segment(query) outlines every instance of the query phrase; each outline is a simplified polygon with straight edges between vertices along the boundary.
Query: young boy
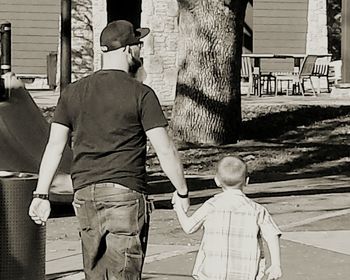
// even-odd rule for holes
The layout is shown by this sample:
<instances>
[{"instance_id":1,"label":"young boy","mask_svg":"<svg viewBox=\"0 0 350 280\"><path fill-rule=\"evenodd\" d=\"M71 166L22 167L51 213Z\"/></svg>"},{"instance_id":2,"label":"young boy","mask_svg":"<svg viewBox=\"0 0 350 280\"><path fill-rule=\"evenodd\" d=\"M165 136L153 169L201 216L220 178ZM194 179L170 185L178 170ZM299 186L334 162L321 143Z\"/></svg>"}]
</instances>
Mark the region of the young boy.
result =
<instances>
[{"instance_id":1,"label":"young boy","mask_svg":"<svg viewBox=\"0 0 350 280\"><path fill-rule=\"evenodd\" d=\"M192 216L188 217L179 202L179 198L175 191L173 198L174 207L183 230L188 234L193 233L203 226L204 232L193 270L193 278L201 280L253 280L262 279L264 272L264 260L261 236L267 243L271 257L271 265L265 272L268 276L268 280L277 279L281 276L279 238L281 233L266 209L245 196L242 191L247 182L247 166L240 158L229 156L219 161L215 178L216 185L224 191L216 195L205 202Z\"/></svg>"}]
</instances>

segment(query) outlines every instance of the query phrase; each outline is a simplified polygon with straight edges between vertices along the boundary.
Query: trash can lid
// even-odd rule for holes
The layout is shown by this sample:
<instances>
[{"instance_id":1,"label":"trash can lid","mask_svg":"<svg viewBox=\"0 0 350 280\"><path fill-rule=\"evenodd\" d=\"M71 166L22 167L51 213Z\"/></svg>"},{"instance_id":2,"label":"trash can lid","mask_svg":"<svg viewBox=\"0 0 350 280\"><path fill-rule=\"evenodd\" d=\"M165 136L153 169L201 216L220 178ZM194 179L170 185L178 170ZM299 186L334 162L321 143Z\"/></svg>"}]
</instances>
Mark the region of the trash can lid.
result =
<instances>
[{"instance_id":1,"label":"trash can lid","mask_svg":"<svg viewBox=\"0 0 350 280\"><path fill-rule=\"evenodd\" d=\"M15 176L16 173L14 172L0 170L0 177L4 177L3 178Z\"/></svg>"},{"instance_id":2,"label":"trash can lid","mask_svg":"<svg viewBox=\"0 0 350 280\"><path fill-rule=\"evenodd\" d=\"M21 172L14 172L10 171L0 170L0 179L3 178L25 178L34 177L38 176L36 174Z\"/></svg>"}]
</instances>

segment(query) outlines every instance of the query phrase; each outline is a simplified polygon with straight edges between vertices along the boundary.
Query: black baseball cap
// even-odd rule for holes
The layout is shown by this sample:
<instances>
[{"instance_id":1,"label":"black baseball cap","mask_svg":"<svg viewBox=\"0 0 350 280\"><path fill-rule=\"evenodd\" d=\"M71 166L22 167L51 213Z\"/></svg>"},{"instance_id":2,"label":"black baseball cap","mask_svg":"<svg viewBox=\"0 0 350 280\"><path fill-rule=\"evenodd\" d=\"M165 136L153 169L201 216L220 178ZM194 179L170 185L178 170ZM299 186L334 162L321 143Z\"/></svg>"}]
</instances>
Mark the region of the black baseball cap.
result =
<instances>
[{"instance_id":1,"label":"black baseball cap","mask_svg":"<svg viewBox=\"0 0 350 280\"><path fill-rule=\"evenodd\" d=\"M102 31L100 37L100 45L103 52L106 52L118 49L125 46L130 45L135 45L141 42L140 39L146 36L150 32L150 28L142 28L134 29L133 24L125 20L118 20L109 23Z\"/></svg>"}]
</instances>

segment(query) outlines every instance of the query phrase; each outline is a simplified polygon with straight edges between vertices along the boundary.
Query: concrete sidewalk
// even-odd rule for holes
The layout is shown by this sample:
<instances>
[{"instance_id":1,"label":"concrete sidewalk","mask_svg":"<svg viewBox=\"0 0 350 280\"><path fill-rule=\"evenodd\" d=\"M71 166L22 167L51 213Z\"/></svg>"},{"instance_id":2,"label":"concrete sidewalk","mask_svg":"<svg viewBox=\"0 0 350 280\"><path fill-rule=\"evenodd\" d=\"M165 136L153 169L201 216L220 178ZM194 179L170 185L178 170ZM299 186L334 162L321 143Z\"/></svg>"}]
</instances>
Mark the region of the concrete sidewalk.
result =
<instances>
[{"instance_id":1,"label":"concrete sidewalk","mask_svg":"<svg viewBox=\"0 0 350 280\"><path fill-rule=\"evenodd\" d=\"M348 241L350 231L330 231L328 232L291 232L285 233L281 241L281 247L283 278L285 280L343 280L348 279L350 272L350 244ZM191 279L191 274L198 246L156 245L149 244L144 270L143 279L164 279L172 280ZM47 280L59 279L64 280L84 280L84 275L82 269L82 258L79 240L69 242L54 242L48 244L46 268L47 274ZM57 251L59 247L61 252Z\"/></svg>"},{"instance_id":2,"label":"concrete sidewalk","mask_svg":"<svg viewBox=\"0 0 350 280\"><path fill-rule=\"evenodd\" d=\"M350 244L349 240L350 232L350 215L348 187L350 182L350 178L344 175L313 178L255 184L250 185L246 190L247 195L265 205L271 212L282 231L281 248L283 279L288 280L343 280L348 279L350 272ZM144 270L143 279L161 279L174 280L191 279L191 273L198 246L183 246L163 244L149 244ZM53 240L47 242L47 249L46 268L47 280L57 279L66 280L83 280L81 248L79 241L71 241ZM198 180L208 188L196 191L191 191L191 199L196 200L209 197L218 192L219 188L210 188L212 179L208 176L197 177ZM169 201L172 194L167 194L158 194L153 196L156 202ZM288 202L293 200L293 205ZM295 204L297 208L291 208ZM284 208L288 203L289 207Z\"/></svg>"},{"instance_id":3,"label":"concrete sidewalk","mask_svg":"<svg viewBox=\"0 0 350 280\"><path fill-rule=\"evenodd\" d=\"M350 271L350 222L350 196L349 192L350 178L345 175L339 175L316 178L300 179L278 182L271 182L251 185L245 190L248 195L267 207L284 233L281 242L282 267L284 280L342 280L349 279ZM144 270L143 279L151 280L155 279L174 280L191 279L191 273L198 246L183 246L163 244L149 244ZM48 240L46 248L46 279L83 280L81 248L79 241ZM242 97L242 104L262 104L266 105L291 103L300 104L327 105L350 105L350 98L333 98L328 95L323 95L316 98L309 96L305 97L289 96L252 98ZM191 196L194 200L201 201L220 191L214 188L210 176L198 178L198 183L208 189L198 189L191 191ZM42 108L56 105L60 93L49 91L30 91L35 102ZM171 193L162 193L153 196L157 203L169 203ZM313 199L315 195L319 195L318 199ZM163 181L154 183L162 185ZM339 224L343 224L338 231Z\"/></svg>"}]
</instances>

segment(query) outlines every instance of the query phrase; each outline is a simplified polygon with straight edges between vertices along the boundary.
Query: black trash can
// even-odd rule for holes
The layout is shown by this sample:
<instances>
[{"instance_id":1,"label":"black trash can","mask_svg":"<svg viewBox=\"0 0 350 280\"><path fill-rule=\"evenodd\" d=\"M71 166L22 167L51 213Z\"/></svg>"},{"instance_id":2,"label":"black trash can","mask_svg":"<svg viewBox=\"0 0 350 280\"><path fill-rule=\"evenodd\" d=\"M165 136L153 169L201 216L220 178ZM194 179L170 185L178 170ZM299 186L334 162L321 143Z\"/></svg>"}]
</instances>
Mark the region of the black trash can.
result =
<instances>
[{"instance_id":1,"label":"black trash can","mask_svg":"<svg viewBox=\"0 0 350 280\"><path fill-rule=\"evenodd\" d=\"M0 279L8 280L12 279L17 280L45 280L45 256L46 230L45 226L35 224L30 218L28 214L28 209L32 199L32 191L36 188L37 180L37 175L25 173L14 173L4 177L0 177L0 251L1 255L0 262Z\"/></svg>"}]
</instances>

